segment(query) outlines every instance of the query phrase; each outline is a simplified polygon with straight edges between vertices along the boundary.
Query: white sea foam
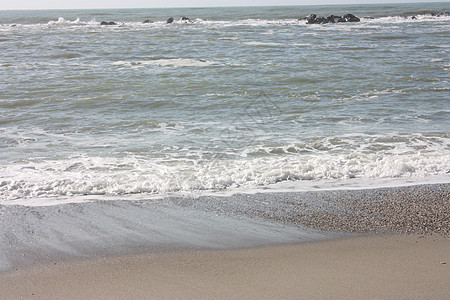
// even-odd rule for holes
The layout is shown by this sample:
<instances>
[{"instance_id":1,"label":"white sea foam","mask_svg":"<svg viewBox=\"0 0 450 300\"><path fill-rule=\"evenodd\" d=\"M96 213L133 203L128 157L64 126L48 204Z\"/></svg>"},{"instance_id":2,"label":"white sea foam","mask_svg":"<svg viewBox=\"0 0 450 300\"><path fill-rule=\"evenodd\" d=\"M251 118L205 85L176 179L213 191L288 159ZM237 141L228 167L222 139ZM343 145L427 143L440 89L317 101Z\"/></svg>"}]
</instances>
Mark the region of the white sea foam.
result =
<instances>
[{"instance_id":1,"label":"white sea foam","mask_svg":"<svg viewBox=\"0 0 450 300\"><path fill-rule=\"evenodd\" d=\"M65 160L34 159L25 163L15 164L1 167L0 188L0 203L7 203L15 199L90 196L110 196L145 194L162 195L175 192L218 191L239 188L259 188L280 182L295 181L345 181L351 179L390 179L394 178L411 179L426 178L436 175L447 175L450 164L449 138L438 138L424 139L420 136L410 137L367 137L367 146L347 138L339 140L327 139L306 145L288 145L281 147L266 147L248 148L237 157L230 159L220 158L202 159L200 154L194 152L183 157L169 155L164 158L154 158L131 155L119 158L107 157L75 157ZM342 151L344 147L352 150Z\"/></svg>"},{"instance_id":2,"label":"white sea foam","mask_svg":"<svg viewBox=\"0 0 450 300\"><path fill-rule=\"evenodd\" d=\"M48 25L67 25L76 24L80 24L80 20L78 17L77 19L73 21L67 20L65 18L61 17L59 17L57 21L50 21L49 20Z\"/></svg>"},{"instance_id":3,"label":"white sea foam","mask_svg":"<svg viewBox=\"0 0 450 300\"><path fill-rule=\"evenodd\" d=\"M362 18L362 23L378 24L376 23L383 24L407 23L416 22L446 22L450 20L450 16L446 15L438 16L434 16L430 14L424 14L426 15L406 16L392 16L377 18Z\"/></svg>"},{"instance_id":4,"label":"white sea foam","mask_svg":"<svg viewBox=\"0 0 450 300\"><path fill-rule=\"evenodd\" d=\"M76 19L72 21L64 18L65 17L59 17L57 21L52 20L47 23L48 26L57 26L61 27L68 26L88 26L86 25L94 26L98 26L100 23L94 20L86 21L81 21L80 18L76 18Z\"/></svg>"}]
</instances>

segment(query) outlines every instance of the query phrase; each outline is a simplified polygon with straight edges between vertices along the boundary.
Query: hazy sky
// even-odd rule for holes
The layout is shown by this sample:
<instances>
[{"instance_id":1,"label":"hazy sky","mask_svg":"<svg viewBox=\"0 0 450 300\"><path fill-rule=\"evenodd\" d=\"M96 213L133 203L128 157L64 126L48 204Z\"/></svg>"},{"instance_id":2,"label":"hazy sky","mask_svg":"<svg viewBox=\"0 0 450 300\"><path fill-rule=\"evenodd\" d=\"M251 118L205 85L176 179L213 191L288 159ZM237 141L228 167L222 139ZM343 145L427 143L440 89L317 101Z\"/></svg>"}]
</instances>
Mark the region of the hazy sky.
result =
<instances>
[{"instance_id":1,"label":"hazy sky","mask_svg":"<svg viewBox=\"0 0 450 300\"><path fill-rule=\"evenodd\" d=\"M340 4L347 3L351 4L364 3L394 3L417 2L447 2L448 0L368 0L278 0L189 0L174 0L170 1L152 0L0 0L0 10L7 9L59 9L80 8L84 9L95 8L141 8L164 7L196 7L219 6L235 6L282 5L303 5Z\"/></svg>"}]
</instances>

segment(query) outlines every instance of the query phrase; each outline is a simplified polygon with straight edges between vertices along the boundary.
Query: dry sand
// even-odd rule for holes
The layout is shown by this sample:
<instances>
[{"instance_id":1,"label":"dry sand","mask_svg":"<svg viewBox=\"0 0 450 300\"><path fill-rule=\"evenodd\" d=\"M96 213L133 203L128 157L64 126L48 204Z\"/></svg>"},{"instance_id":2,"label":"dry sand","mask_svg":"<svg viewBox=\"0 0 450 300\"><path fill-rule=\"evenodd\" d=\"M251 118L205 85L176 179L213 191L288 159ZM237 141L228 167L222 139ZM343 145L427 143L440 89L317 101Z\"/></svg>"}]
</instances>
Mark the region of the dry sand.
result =
<instances>
[{"instance_id":1,"label":"dry sand","mask_svg":"<svg viewBox=\"0 0 450 300\"><path fill-rule=\"evenodd\" d=\"M236 250L207 250L154 253L142 255L104 258L79 262L66 262L20 270L0 275L0 299L450 299L450 240L446 237L407 235L392 235L351 238L329 241Z\"/></svg>"}]
</instances>

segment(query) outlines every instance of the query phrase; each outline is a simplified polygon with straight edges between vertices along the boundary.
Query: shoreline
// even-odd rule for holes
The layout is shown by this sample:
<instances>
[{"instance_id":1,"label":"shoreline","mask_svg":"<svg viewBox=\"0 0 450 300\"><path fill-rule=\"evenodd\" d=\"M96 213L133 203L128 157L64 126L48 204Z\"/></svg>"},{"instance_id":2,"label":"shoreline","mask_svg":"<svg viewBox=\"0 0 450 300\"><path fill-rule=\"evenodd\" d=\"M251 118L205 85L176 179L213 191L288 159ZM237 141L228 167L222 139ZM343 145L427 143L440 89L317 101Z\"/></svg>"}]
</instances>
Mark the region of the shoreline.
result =
<instances>
[{"instance_id":1,"label":"shoreline","mask_svg":"<svg viewBox=\"0 0 450 300\"><path fill-rule=\"evenodd\" d=\"M98 201L45 206L0 205L0 273L26 266L57 261L84 259L104 255L109 256L183 249L232 249L323 240L362 234L413 234L450 236L450 184L423 185L363 190L349 190L240 194L224 197L215 196L181 197L134 201Z\"/></svg>"},{"instance_id":2,"label":"shoreline","mask_svg":"<svg viewBox=\"0 0 450 300\"><path fill-rule=\"evenodd\" d=\"M0 291L0 299L33 298L58 298L58 293L65 298L79 298L79 292L86 293L85 297L106 298L122 298L129 294L139 298L154 292L157 298L182 298L186 290L192 292L192 298L206 297L224 298L236 287L235 297L275 298L275 291L291 299L298 295L323 299L335 294L350 299L354 295L371 298L422 298L430 295L442 300L441 291L449 291L442 281L448 282L448 268L450 248L450 184L433 184L379 189L243 194L221 197L208 196L158 199L135 201L101 201L44 206L0 205ZM294 266L315 275L315 280L323 279L321 284L296 272ZM238 286L258 275L262 280L251 281L252 286ZM154 261L159 266L155 274ZM268 291L260 282L272 288ZM200 267L207 263L206 272ZM88 279L99 286L89 285ZM376 279L376 283L367 282Z\"/></svg>"}]
</instances>

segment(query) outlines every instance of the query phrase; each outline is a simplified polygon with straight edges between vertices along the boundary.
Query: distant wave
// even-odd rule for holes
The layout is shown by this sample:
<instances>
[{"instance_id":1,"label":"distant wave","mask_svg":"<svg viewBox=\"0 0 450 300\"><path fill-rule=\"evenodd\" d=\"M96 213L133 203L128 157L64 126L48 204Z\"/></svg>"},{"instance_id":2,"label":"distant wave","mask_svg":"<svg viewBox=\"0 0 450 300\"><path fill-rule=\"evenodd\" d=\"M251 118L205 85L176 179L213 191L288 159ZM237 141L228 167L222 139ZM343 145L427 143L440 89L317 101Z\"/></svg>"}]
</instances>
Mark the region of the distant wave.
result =
<instances>
[{"instance_id":1,"label":"distant wave","mask_svg":"<svg viewBox=\"0 0 450 300\"><path fill-rule=\"evenodd\" d=\"M304 16L299 16L299 18L293 19L267 19L263 18L259 19L223 20L205 20L201 18L197 18L189 21L180 19L174 20L173 24L167 24L166 20L159 20L149 23L143 23L144 20L128 21L123 22L119 20L114 20L115 26L106 26L111 28L124 27L139 27L146 28L175 25L193 25L216 26L220 27L237 26L287 26L292 25L305 24ZM450 21L450 12L437 12L429 10L418 10L416 11L409 11L396 15L390 15L373 17L369 16L359 16L362 22L377 22L390 23L428 21ZM0 28L4 28L20 26L31 27L41 26L58 27L85 26L92 26L96 27L101 26L101 21L93 19L85 21L80 17L73 20L66 19L65 17L60 17L56 20L51 20L46 23L25 23L1 24ZM114 18L111 14L110 18Z\"/></svg>"}]
</instances>

